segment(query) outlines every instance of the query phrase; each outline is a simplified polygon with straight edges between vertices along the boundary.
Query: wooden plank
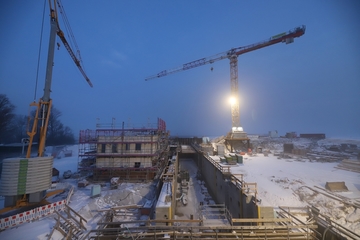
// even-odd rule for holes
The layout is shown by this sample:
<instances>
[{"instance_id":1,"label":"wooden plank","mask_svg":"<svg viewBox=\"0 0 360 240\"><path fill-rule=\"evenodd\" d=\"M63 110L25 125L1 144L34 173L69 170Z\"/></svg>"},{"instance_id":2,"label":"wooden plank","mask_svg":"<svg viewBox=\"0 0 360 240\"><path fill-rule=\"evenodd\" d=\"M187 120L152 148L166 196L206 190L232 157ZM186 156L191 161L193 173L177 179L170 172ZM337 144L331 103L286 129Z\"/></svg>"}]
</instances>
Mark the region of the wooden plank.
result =
<instances>
[{"instance_id":1,"label":"wooden plank","mask_svg":"<svg viewBox=\"0 0 360 240\"><path fill-rule=\"evenodd\" d=\"M81 221L83 221L87 222L88 221L84 218L69 206L67 204L64 206L66 206L68 210L69 210L80 218Z\"/></svg>"},{"instance_id":2,"label":"wooden plank","mask_svg":"<svg viewBox=\"0 0 360 240\"><path fill-rule=\"evenodd\" d=\"M196 223L203 222L200 220L196 220L178 219L165 219L161 220L141 220L129 221L111 222L99 222L98 225L111 225L113 224L118 225L123 224L136 223L140 223L144 222L149 223L166 223L166 222L170 223L179 222L192 223Z\"/></svg>"},{"instance_id":3,"label":"wooden plank","mask_svg":"<svg viewBox=\"0 0 360 240\"><path fill-rule=\"evenodd\" d=\"M244 218L238 219L240 218L236 218L231 220L233 221L231 222L236 222L245 223L249 222L254 223L252 222L260 223L277 222L290 222L293 220L289 218L265 218L261 219L255 218Z\"/></svg>"}]
</instances>

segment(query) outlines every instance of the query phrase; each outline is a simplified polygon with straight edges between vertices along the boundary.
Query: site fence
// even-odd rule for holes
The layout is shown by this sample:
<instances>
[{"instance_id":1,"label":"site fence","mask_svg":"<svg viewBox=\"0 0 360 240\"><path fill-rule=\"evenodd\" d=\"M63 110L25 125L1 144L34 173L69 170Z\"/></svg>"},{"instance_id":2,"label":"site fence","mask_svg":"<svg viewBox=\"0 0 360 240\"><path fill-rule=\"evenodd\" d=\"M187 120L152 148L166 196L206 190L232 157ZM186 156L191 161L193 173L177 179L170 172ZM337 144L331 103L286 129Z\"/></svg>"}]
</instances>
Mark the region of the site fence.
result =
<instances>
[{"instance_id":1,"label":"site fence","mask_svg":"<svg viewBox=\"0 0 360 240\"><path fill-rule=\"evenodd\" d=\"M63 200L59 201L35 208L28 211L23 212L7 217L0 219L0 231L19 225L26 222L30 222L36 220L54 213L56 211L63 211L65 207L69 202L74 189L72 188L71 188L67 198Z\"/></svg>"}]
</instances>

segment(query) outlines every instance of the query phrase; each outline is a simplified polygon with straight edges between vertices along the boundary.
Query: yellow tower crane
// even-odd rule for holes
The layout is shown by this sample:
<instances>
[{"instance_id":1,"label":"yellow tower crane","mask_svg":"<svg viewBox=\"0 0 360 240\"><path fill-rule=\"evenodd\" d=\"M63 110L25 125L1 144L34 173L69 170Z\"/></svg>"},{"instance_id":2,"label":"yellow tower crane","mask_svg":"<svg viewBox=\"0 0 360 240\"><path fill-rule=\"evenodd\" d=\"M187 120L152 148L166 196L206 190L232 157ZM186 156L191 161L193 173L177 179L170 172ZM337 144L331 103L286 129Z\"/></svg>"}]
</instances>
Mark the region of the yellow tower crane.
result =
<instances>
[{"instance_id":1,"label":"yellow tower crane","mask_svg":"<svg viewBox=\"0 0 360 240\"><path fill-rule=\"evenodd\" d=\"M36 107L36 112L34 117L29 116L28 127L27 135L29 136L29 142L26 157L30 158L31 154L31 150L35 135L38 133L39 135L38 152L37 156L42 157L44 153L46 137L49 120L52 104L52 99L50 98L52 78L52 74L53 66L55 45L56 35L60 38L63 44L69 53L71 57L90 86L94 87L81 66L80 61L74 53L65 37L63 32L60 28L58 20L58 13L57 8L60 8L62 15L63 13L63 8L61 4L60 0L49 0L50 16L50 37L49 42L47 62L45 84L44 93L37 103L35 101L29 105ZM38 131L38 126L40 127L39 132ZM32 122L32 126L30 130L30 128Z\"/></svg>"}]
</instances>

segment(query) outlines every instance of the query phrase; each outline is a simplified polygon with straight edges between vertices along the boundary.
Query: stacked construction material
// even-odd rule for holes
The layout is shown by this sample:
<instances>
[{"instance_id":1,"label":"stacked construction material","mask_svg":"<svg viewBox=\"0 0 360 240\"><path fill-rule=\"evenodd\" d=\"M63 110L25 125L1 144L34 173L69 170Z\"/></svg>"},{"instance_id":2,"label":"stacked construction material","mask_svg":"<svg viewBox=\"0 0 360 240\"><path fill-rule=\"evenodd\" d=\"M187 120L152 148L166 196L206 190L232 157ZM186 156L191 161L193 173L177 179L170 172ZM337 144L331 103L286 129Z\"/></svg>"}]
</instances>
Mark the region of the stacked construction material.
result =
<instances>
[{"instance_id":1,"label":"stacked construction material","mask_svg":"<svg viewBox=\"0 0 360 240\"><path fill-rule=\"evenodd\" d=\"M2 179L0 189L0 195L5 196L12 196L35 193L47 190L51 187L52 177L53 161L53 157L38 157L34 158L11 158L3 160Z\"/></svg>"},{"instance_id":2,"label":"stacked construction material","mask_svg":"<svg viewBox=\"0 0 360 240\"><path fill-rule=\"evenodd\" d=\"M341 169L355 172L359 172L360 174L360 162L359 160L355 160L345 159L340 162L336 168L337 168Z\"/></svg>"}]
</instances>

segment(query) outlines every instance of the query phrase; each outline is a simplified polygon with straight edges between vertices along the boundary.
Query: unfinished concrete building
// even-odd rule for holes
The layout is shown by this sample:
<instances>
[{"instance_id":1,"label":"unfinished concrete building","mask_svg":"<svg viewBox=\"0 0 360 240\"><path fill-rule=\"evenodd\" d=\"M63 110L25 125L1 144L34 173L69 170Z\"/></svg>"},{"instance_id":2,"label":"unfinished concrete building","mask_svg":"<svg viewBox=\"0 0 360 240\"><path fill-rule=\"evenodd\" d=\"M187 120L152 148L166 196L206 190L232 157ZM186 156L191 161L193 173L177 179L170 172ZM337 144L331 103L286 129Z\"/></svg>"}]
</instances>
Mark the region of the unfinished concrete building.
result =
<instances>
[{"instance_id":1,"label":"unfinished concrete building","mask_svg":"<svg viewBox=\"0 0 360 240\"><path fill-rule=\"evenodd\" d=\"M157 173L161 172L167 161L168 155L168 142L169 132L166 131L166 124L164 120L158 119L156 124L147 124L147 127L129 127L125 128L123 123L121 128L116 128L114 124L107 128L97 123L97 130L84 130L80 131L79 144L79 171L85 173L92 173L94 181L107 181L113 177L118 177L122 180L131 181L148 181L153 180Z\"/></svg>"}]
</instances>

